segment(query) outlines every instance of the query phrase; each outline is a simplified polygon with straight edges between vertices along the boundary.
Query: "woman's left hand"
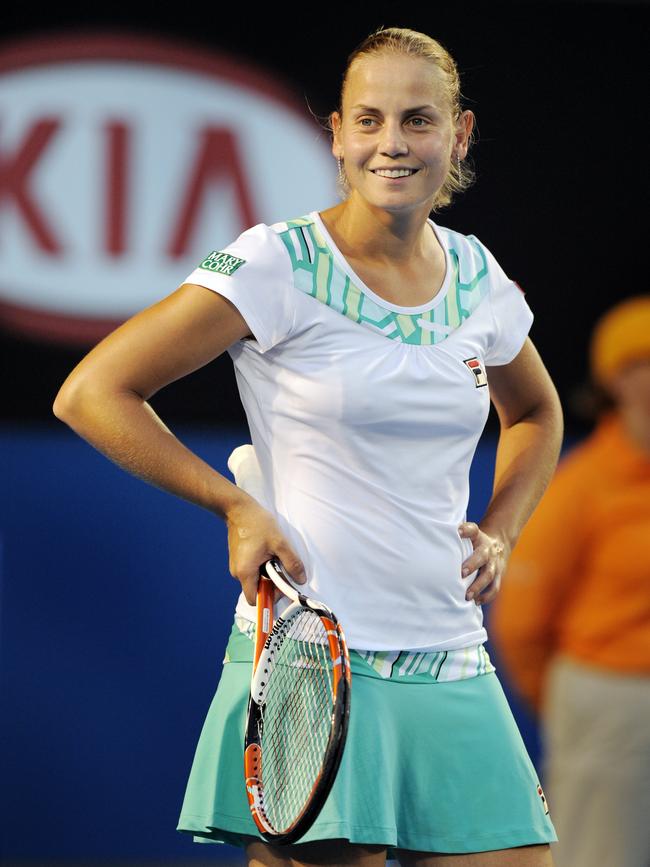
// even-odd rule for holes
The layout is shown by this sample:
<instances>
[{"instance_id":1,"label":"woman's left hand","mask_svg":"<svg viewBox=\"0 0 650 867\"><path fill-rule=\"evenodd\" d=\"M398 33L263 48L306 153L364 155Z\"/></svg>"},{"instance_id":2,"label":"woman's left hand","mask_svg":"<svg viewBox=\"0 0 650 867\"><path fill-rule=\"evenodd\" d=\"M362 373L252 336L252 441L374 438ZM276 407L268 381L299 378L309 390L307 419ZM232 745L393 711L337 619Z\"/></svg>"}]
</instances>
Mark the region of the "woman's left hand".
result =
<instances>
[{"instance_id":1,"label":"woman's left hand","mask_svg":"<svg viewBox=\"0 0 650 867\"><path fill-rule=\"evenodd\" d=\"M459 525L459 533L461 537L470 539L474 549L472 555L462 563L462 577L464 578L478 569L478 573L466 592L466 599L473 599L477 605L491 602L499 592L501 579L504 572L511 552L509 544L506 539L498 534L489 534L485 532L474 522L465 522Z\"/></svg>"}]
</instances>

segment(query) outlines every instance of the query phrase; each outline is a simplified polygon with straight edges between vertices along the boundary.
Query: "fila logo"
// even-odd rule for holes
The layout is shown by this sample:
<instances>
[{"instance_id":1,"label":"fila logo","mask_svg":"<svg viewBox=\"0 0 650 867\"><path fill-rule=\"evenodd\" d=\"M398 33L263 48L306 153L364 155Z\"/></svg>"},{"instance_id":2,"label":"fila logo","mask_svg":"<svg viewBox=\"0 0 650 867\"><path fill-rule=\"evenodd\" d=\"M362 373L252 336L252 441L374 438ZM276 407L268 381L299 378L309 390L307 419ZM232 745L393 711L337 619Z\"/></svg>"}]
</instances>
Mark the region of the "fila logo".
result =
<instances>
[{"instance_id":1,"label":"fila logo","mask_svg":"<svg viewBox=\"0 0 650 867\"><path fill-rule=\"evenodd\" d=\"M473 374L475 378L476 388L482 387L487 385L487 376L477 357L473 357L464 360L464 363Z\"/></svg>"},{"instance_id":2,"label":"fila logo","mask_svg":"<svg viewBox=\"0 0 650 867\"><path fill-rule=\"evenodd\" d=\"M538 782L537 788L537 792L541 799L544 809L546 815L550 814L549 813L549 809L542 787Z\"/></svg>"}]
</instances>

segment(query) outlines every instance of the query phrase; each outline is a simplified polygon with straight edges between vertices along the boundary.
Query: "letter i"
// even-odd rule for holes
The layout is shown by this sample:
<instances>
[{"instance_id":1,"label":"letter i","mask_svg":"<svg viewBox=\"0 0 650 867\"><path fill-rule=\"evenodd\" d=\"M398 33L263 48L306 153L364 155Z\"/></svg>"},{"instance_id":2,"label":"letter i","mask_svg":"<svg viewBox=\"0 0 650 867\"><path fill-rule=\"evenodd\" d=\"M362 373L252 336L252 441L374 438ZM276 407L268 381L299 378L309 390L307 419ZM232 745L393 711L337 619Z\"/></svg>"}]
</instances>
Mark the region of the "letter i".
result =
<instances>
[{"instance_id":1,"label":"letter i","mask_svg":"<svg viewBox=\"0 0 650 867\"><path fill-rule=\"evenodd\" d=\"M105 211L104 237L105 249L111 256L118 256L125 252L127 195L128 187L128 173L130 134L130 129L124 122L112 121L105 125L106 140Z\"/></svg>"}]
</instances>

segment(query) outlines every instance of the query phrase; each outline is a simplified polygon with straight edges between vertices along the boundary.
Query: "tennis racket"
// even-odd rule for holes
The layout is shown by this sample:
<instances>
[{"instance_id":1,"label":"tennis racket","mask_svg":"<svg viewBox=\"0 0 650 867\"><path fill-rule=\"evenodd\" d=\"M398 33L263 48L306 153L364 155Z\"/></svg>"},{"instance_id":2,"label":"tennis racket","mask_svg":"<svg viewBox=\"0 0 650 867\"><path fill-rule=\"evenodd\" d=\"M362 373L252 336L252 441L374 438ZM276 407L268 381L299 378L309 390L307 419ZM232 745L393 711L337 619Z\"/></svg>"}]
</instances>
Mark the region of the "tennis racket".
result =
<instances>
[{"instance_id":1,"label":"tennis racket","mask_svg":"<svg viewBox=\"0 0 650 867\"><path fill-rule=\"evenodd\" d=\"M276 844L291 844L305 834L318 815L334 782L345 744L350 710L351 680L349 657L343 632L333 612L322 603L306 597L291 585L289 576L279 559L274 557L261 566L257 600L257 635L246 726L244 766L247 793L252 816L263 839ZM278 587L292 602L273 623L274 587Z\"/></svg>"}]
</instances>

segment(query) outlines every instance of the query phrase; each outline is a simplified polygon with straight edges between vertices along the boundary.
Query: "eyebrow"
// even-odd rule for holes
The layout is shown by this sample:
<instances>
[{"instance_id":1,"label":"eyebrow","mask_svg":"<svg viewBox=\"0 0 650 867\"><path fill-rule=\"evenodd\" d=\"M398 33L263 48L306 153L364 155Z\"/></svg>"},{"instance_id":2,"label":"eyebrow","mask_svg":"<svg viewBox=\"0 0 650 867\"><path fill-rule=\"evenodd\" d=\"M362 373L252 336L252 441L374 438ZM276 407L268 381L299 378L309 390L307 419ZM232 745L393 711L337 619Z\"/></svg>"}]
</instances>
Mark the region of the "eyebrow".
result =
<instances>
[{"instance_id":1,"label":"eyebrow","mask_svg":"<svg viewBox=\"0 0 650 867\"><path fill-rule=\"evenodd\" d=\"M425 110L433 110L434 112L439 111L435 106L428 104L423 105L410 108L404 110L404 114L424 111ZM360 104L358 104L352 107L352 110L359 109L371 112L377 112L381 113L380 109Z\"/></svg>"}]
</instances>

